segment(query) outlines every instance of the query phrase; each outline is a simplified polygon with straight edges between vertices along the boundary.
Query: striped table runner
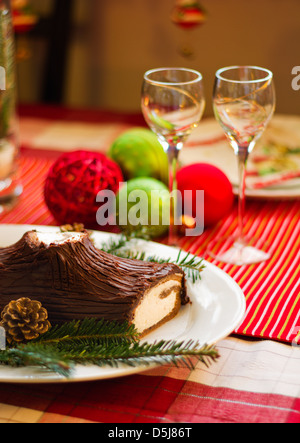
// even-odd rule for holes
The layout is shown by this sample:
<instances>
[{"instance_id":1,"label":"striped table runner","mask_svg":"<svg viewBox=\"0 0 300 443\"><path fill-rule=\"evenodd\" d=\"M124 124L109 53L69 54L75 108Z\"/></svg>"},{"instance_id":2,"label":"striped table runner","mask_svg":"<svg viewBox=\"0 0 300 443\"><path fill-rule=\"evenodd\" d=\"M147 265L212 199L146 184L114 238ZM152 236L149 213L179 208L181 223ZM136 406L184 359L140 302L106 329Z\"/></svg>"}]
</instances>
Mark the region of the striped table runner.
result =
<instances>
[{"instance_id":1,"label":"striped table runner","mask_svg":"<svg viewBox=\"0 0 300 443\"><path fill-rule=\"evenodd\" d=\"M233 235L237 229L237 215L235 211L213 228L206 230L202 236L195 238L186 237L182 239L179 246L194 254L201 255L228 273L240 286L244 292L247 303L247 309L245 317L240 326L236 329L235 333L244 336L251 336L282 341L291 343L295 340L300 328L300 201L262 201L248 200L245 221L245 229L247 234L259 237L262 244L267 242L272 246L273 254L269 261L256 265L239 266L223 264L205 256L206 247L211 240L217 236ZM13 211L1 217L1 223L47 225L56 225L55 221L45 205L43 194L44 181L48 171L55 157L49 155L45 152L24 150L21 156L21 172L24 188L24 192L18 205Z\"/></svg>"},{"instance_id":2,"label":"striped table runner","mask_svg":"<svg viewBox=\"0 0 300 443\"><path fill-rule=\"evenodd\" d=\"M247 235L261 238L261 244L268 243L272 245L272 257L267 262L255 265L239 266L220 263L208 257L206 259L224 270L240 285L246 297L247 309L245 317L242 323L235 332L238 334L291 342L295 340L300 324L300 201L281 202L266 202L252 201L248 202L245 220L245 231ZM195 241L183 240L182 246L194 254L205 255L206 246L216 236L221 236L233 235L237 229L237 221L236 214L232 214L215 228L206 232Z\"/></svg>"}]
</instances>

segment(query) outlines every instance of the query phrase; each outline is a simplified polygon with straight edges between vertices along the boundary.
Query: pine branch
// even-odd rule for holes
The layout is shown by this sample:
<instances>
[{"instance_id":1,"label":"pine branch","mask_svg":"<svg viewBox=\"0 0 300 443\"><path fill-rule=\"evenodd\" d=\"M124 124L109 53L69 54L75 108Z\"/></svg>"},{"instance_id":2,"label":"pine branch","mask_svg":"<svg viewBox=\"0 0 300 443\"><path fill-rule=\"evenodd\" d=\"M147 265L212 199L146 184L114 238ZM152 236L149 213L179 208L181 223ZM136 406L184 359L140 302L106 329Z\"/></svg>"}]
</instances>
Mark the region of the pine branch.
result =
<instances>
[{"instance_id":1,"label":"pine branch","mask_svg":"<svg viewBox=\"0 0 300 443\"><path fill-rule=\"evenodd\" d=\"M102 245L100 249L104 252L112 254L116 253L116 252L125 247L128 241L128 239L126 236L122 235L121 235L116 238L115 240L112 236L106 243Z\"/></svg>"},{"instance_id":2,"label":"pine branch","mask_svg":"<svg viewBox=\"0 0 300 443\"><path fill-rule=\"evenodd\" d=\"M211 361L216 361L219 356L218 352L214 348L206 346L199 348L198 343L193 342L179 343L168 341L161 341L154 344L142 343L144 344L136 343L130 344L123 343L116 346L112 344L108 346L104 344L90 347L86 345L80 345L76 349L66 346L61 347L42 343L30 343L13 348L6 351L0 352L0 363L16 367L24 367L28 366L39 367L45 370L57 373L68 379L72 374L76 364L85 365L95 365L101 367L108 366L117 368L123 365L133 367L144 366L148 366L152 364L173 364L177 366L183 365L190 369L194 369L195 366L190 357L196 357L201 362L208 366Z\"/></svg>"},{"instance_id":3,"label":"pine branch","mask_svg":"<svg viewBox=\"0 0 300 443\"><path fill-rule=\"evenodd\" d=\"M136 342L129 345L124 343L117 346L105 346L101 345L97 346L92 349L88 349L84 347L79 347L75 354L71 351L67 352L66 356L69 360L74 361L79 364L93 364L99 366L103 366L108 365L113 367L117 367L121 364L125 364L130 366L149 365L153 363L165 364L170 363L177 365L181 362L190 369L195 369L190 357L195 357L204 364L208 365L210 360L215 361L218 357L218 353L214 348L206 346L200 347L198 343L193 341L186 342L166 341L163 340L153 344Z\"/></svg>"},{"instance_id":4,"label":"pine branch","mask_svg":"<svg viewBox=\"0 0 300 443\"><path fill-rule=\"evenodd\" d=\"M191 357L196 357L198 361L207 365L219 357L218 352L212 347L204 346L200 348L198 342L190 341L186 342L162 341L153 344L142 343L138 340L135 328L126 324L120 325L103 321L98 322L87 319L82 322L74 322L68 323L58 328L53 328L37 340L8 349L0 352L0 364L10 365L14 367L35 366L51 372L55 372L65 377L70 377L76 364L118 367L122 365L133 366L168 363L177 365L182 364L192 369L194 367Z\"/></svg>"},{"instance_id":5,"label":"pine branch","mask_svg":"<svg viewBox=\"0 0 300 443\"><path fill-rule=\"evenodd\" d=\"M16 348L9 349L0 353L0 363L14 367L26 367L28 366L40 368L44 370L56 373L66 378L70 378L75 366L75 362L68 359L64 354L53 347L41 345L39 346L32 344L25 345L20 345Z\"/></svg>"},{"instance_id":6,"label":"pine branch","mask_svg":"<svg viewBox=\"0 0 300 443\"><path fill-rule=\"evenodd\" d=\"M192 279L193 283L194 283L201 278L201 273L205 268L204 264L203 259L199 258L188 253L182 258L183 251L181 249L176 260L172 260L170 257L166 259L154 256L146 256L146 252L134 252L130 249L117 252L116 250L115 255L124 258L133 259L162 264L165 263L170 263L175 264L182 268L186 273L187 277Z\"/></svg>"},{"instance_id":7,"label":"pine branch","mask_svg":"<svg viewBox=\"0 0 300 443\"><path fill-rule=\"evenodd\" d=\"M40 337L37 341L46 345L50 345L52 344L57 345L66 343L78 345L80 343L107 343L105 342L116 344L124 342L129 343L136 341L139 337L139 335L134 326L135 325L130 325L126 322L121 324L116 322L109 322L102 319L89 319L87 318L81 321L73 321L60 326L55 326L48 332Z\"/></svg>"},{"instance_id":8,"label":"pine branch","mask_svg":"<svg viewBox=\"0 0 300 443\"><path fill-rule=\"evenodd\" d=\"M166 258L166 259L154 256L146 256L146 253L143 251L135 251L129 247L130 238L123 236L122 235L119 239L115 240L112 237L109 242L101 247L102 250L109 253L117 256L121 258L131 259L143 261L152 262L161 264L166 263L172 263L177 265L183 269L186 273L187 277L192 279L193 283L194 283L201 278L201 272L205 269L204 260L189 253L188 253L182 258L183 251L181 249L176 260L172 260L171 258Z\"/></svg>"},{"instance_id":9,"label":"pine branch","mask_svg":"<svg viewBox=\"0 0 300 443\"><path fill-rule=\"evenodd\" d=\"M205 269L204 260L195 256L194 256L189 253L186 254L185 257L181 258L182 251L180 249L177 259L175 263L176 264L181 267L187 272L187 276L192 279L194 284L201 277L200 273Z\"/></svg>"}]
</instances>

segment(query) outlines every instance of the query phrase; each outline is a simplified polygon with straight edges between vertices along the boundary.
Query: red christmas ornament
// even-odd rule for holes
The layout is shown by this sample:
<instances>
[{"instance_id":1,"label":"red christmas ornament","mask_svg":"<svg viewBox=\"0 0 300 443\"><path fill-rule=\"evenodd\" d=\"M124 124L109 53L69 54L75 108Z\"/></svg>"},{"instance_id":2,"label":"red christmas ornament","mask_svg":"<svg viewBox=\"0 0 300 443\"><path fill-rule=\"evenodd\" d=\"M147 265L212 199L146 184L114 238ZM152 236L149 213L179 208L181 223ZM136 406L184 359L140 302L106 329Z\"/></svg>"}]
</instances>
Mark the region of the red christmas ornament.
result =
<instances>
[{"instance_id":1,"label":"red christmas ornament","mask_svg":"<svg viewBox=\"0 0 300 443\"><path fill-rule=\"evenodd\" d=\"M180 27L184 29L192 29L203 24L206 20L206 14L204 10L197 0L176 0L176 4L172 12L171 17L172 22Z\"/></svg>"},{"instance_id":2,"label":"red christmas ornament","mask_svg":"<svg viewBox=\"0 0 300 443\"><path fill-rule=\"evenodd\" d=\"M77 151L64 154L57 160L51 168L46 179L44 191L45 201L49 209L59 224L72 224L76 222L82 223L88 228L99 228L96 221L96 214L102 203L96 202L96 197L100 190L110 190L115 193L118 191L120 182L124 181L122 173L118 165L103 154L95 152L83 151Z\"/></svg>"},{"instance_id":3,"label":"red christmas ornament","mask_svg":"<svg viewBox=\"0 0 300 443\"><path fill-rule=\"evenodd\" d=\"M15 33L25 33L30 31L36 24L38 20L37 16L34 12L29 0L11 0L12 10L12 16L14 29Z\"/></svg>"},{"instance_id":4,"label":"red christmas ornament","mask_svg":"<svg viewBox=\"0 0 300 443\"><path fill-rule=\"evenodd\" d=\"M204 227L217 223L231 211L234 200L234 196L232 186L226 175L219 169L213 165L201 163L197 163L182 168L178 173L177 177L178 185L178 189L181 193L183 197L184 208L189 208L188 213L184 216L191 216L195 218L197 214L196 205L196 190L204 190ZM187 190L191 190L192 194L191 199L188 193L183 192ZM189 201L185 201L188 197Z\"/></svg>"}]
</instances>

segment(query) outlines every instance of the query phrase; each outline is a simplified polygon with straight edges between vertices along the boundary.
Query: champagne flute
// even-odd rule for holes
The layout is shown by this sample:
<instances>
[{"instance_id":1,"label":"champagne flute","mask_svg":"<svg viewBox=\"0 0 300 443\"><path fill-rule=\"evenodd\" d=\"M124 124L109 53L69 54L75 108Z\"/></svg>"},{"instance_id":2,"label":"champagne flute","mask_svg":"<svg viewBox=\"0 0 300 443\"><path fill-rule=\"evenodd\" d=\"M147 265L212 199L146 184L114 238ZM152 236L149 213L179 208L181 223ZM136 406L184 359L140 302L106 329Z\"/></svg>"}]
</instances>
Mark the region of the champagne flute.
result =
<instances>
[{"instance_id":1,"label":"champagne flute","mask_svg":"<svg viewBox=\"0 0 300 443\"><path fill-rule=\"evenodd\" d=\"M253 239L248 239L244 234L245 193L246 183L246 168L248 157L273 115L275 107L275 91L272 72L267 69L254 66L233 66L220 69L216 72L213 96L213 102L215 117L223 129L238 159L239 179L239 191L238 232L236 237L232 239L218 239L209 246L208 254L220 261L239 265L263 262L270 258L270 254L253 246Z\"/></svg>"},{"instance_id":2,"label":"champagne flute","mask_svg":"<svg viewBox=\"0 0 300 443\"><path fill-rule=\"evenodd\" d=\"M179 218L176 197L177 186L176 177L178 165L178 157L185 141L191 133L199 124L203 115L205 104L203 81L202 75L195 70L183 68L159 68L145 72L142 90L142 110L146 121L151 130L157 135L164 148L168 156L169 164L169 170L170 212L169 245L176 245L178 236L178 226L183 222Z\"/></svg>"}]
</instances>

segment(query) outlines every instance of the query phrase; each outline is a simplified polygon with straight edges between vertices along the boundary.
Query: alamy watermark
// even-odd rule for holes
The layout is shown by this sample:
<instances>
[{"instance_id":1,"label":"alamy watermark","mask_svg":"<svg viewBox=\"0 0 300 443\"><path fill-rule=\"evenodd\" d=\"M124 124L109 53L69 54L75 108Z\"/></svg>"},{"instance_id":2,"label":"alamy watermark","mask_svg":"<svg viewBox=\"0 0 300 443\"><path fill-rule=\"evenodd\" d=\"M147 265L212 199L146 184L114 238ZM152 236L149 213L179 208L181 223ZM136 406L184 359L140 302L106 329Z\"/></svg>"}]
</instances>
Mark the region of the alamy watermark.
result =
<instances>
[{"instance_id":1,"label":"alamy watermark","mask_svg":"<svg viewBox=\"0 0 300 443\"><path fill-rule=\"evenodd\" d=\"M4 328L2 327L0 327L0 351L2 351L6 350L6 332Z\"/></svg>"},{"instance_id":2,"label":"alamy watermark","mask_svg":"<svg viewBox=\"0 0 300 443\"><path fill-rule=\"evenodd\" d=\"M291 85L293 90L295 91L299 91L300 89L300 66L294 66L292 69L292 75L295 76L292 80L292 84Z\"/></svg>"},{"instance_id":3,"label":"alamy watermark","mask_svg":"<svg viewBox=\"0 0 300 443\"><path fill-rule=\"evenodd\" d=\"M6 72L4 67L0 66L0 91L5 91L6 89Z\"/></svg>"},{"instance_id":4,"label":"alamy watermark","mask_svg":"<svg viewBox=\"0 0 300 443\"><path fill-rule=\"evenodd\" d=\"M101 203L96 215L97 222L99 226L126 226L130 225L134 227L141 226L169 226L171 221L177 226L183 226L183 215L194 213L193 222L193 226L185 229L185 236L198 236L202 234L204 230L204 191L198 189L194 194L192 190L186 190L183 194L178 190L171 192L164 190L154 190L147 192L141 189L135 189L127 194L127 183L121 183L122 190L127 198L117 200L114 192L110 190L103 190L99 192L96 199L97 203ZM191 203L195 197L193 209ZM173 208L173 213L170 209Z\"/></svg>"},{"instance_id":5,"label":"alamy watermark","mask_svg":"<svg viewBox=\"0 0 300 443\"><path fill-rule=\"evenodd\" d=\"M295 327L292 333L292 335L295 335L294 339L292 341L292 346L295 347L300 347L300 327L298 326L296 327Z\"/></svg>"}]
</instances>

